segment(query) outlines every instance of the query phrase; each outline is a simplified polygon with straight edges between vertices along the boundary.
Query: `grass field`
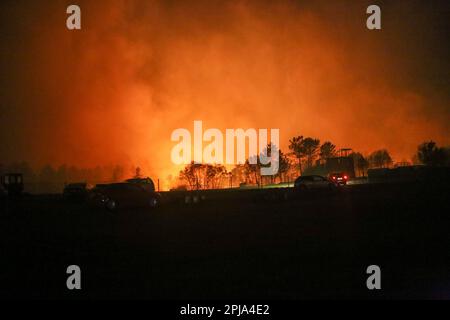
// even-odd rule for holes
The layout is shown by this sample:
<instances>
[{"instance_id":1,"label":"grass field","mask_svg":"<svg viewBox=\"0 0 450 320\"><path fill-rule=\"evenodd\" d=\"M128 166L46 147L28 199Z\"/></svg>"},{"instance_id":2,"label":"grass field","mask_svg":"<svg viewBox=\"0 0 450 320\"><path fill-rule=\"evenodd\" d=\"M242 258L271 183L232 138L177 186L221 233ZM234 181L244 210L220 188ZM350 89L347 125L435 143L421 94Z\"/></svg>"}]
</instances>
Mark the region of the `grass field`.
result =
<instances>
[{"instance_id":1,"label":"grass field","mask_svg":"<svg viewBox=\"0 0 450 320\"><path fill-rule=\"evenodd\" d=\"M179 299L230 299L389 298L450 298L450 214L449 187L445 185L413 184L365 184L349 186L336 193L309 193L300 198L283 201L270 200L257 196L244 197L242 193L219 193L198 204L184 205L178 202L167 204L157 210L137 209L112 213L77 203L70 203L57 196L31 196L13 200L2 199L0 220L1 248L1 296L13 298L128 298ZM69 291L66 287L66 267L73 264L79 265L82 271L82 291ZM366 267L373 264L380 265L382 274L380 291L366 289Z\"/></svg>"}]
</instances>

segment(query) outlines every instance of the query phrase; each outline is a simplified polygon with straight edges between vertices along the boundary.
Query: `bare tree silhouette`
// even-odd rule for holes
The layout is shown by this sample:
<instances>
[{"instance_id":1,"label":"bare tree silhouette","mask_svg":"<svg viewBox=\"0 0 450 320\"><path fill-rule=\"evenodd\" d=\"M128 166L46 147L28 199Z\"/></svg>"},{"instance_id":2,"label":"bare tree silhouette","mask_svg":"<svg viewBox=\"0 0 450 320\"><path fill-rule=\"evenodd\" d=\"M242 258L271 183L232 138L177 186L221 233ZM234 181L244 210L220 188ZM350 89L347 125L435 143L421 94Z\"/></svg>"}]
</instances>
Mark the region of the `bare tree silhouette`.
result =
<instances>
[{"instance_id":1,"label":"bare tree silhouette","mask_svg":"<svg viewBox=\"0 0 450 320\"><path fill-rule=\"evenodd\" d=\"M393 162L393 161L389 153L386 149L383 149L372 152L369 156L368 159L370 166L370 167L375 168L385 168L390 166Z\"/></svg>"},{"instance_id":2,"label":"bare tree silhouette","mask_svg":"<svg viewBox=\"0 0 450 320\"><path fill-rule=\"evenodd\" d=\"M426 165L432 166L449 165L449 151L444 148L438 147L434 141L428 141L424 142L418 146L417 155L418 160L422 163Z\"/></svg>"}]
</instances>

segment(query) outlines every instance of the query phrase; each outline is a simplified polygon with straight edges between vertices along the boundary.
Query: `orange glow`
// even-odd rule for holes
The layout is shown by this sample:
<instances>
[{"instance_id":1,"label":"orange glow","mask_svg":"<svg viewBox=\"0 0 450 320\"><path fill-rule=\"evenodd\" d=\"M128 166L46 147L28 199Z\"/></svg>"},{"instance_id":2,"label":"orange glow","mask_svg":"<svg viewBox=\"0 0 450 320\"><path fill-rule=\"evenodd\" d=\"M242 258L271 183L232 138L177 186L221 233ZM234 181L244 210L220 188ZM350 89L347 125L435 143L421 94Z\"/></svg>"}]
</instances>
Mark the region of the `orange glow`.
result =
<instances>
[{"instance_id":1,"label":"orange glow","mask_svg":"<svg viewBox=\"0 0 450 320\"><path fill-rule=\"evenodd\" d=\"M409 69L390 56L389 50L377 34L367 32L359 19L340 19L333 23L328 20L334 15L333 5L327 2L325 11L298 7L289 1L284 4L227 1L217 7L201 2L195 4L181 2L175 6L161 2L110 1L107 5L94 2L83 3L83 29L79 32L69 32L59 25L64 25L64 16L52 14L29 30L30 36L26 51L33 54L27 59L30 70L24 63L23 94L25 100L32 102L18 123L23 128L21 134L34 140L18 156L36 163L73 164L88 166L103 164L139 165L145 174L165 181L168 175L176 175L181 168L173 166L170 160L170 151L174 143L170 141L170 133L177 128L191 128L194 120L199 119L209 128L280 128L281 149L286 152L289 138L295 135L311 136L331 141L339 147L349 147L366 154L376 149L387 148L395 160L410 159L418 144L430 138L444 145L450 143L445 104L396 81L392 73L408 75ZM64 2L50 8L48 12L65 12Z\"/></svg>"}]
</instances>

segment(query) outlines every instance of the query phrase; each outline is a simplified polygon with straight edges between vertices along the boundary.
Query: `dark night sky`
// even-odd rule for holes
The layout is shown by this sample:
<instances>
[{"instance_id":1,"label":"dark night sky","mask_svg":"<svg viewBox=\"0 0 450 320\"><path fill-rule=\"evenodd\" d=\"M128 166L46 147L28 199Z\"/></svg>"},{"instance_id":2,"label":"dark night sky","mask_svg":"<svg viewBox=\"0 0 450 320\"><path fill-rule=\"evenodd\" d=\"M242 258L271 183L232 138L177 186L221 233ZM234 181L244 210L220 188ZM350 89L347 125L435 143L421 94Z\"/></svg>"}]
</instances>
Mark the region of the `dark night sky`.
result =
<instances>
[{"instance_id":1,"label":"dark night sky","mask_svg":"<svg viewBox=\"0 0 450 320\"><path fill-rule=\"evenodd\" d=\"M450 1L122 1L109 1L75 1L82 8L82 31L69 31L65 28L66 8L73 1L1 1L0 6L1 71L0 84L0 164L23 159L36 166L45 163L90 165L116 163L138 163L149 170L173 172L170 160L170 131L180 127L191 128L193 119L203 120L208 127L229 128L243 127L280 128L282 147L292 135L303 134L331 140L340 147L349 146L364 153L387 147L398 161L410 158L419 142L432 139L443 145L450 145L450 64ZM365 27L365 10L369 4L379 4L382 10L382 31L368 31Z\"/></svg>"}]
</instances>

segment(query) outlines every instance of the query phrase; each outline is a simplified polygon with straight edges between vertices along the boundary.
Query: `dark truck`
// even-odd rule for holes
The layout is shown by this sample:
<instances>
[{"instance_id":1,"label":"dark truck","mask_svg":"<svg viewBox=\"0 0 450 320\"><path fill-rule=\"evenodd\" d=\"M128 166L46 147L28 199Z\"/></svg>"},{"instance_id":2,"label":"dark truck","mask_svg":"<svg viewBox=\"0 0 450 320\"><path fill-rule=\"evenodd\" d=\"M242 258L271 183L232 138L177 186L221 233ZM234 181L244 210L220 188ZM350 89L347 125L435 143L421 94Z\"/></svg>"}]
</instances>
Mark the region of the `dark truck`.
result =
<instances>
[{"instance_id":1,"label":"dark truck","mask_svg":"<svg viewBox=\"0 0 450 320\"><path fill-rule=\"evenodd\" d=\"M153 181L149 178L142 179L129 179L122 183L98 184L91 192L90 201L97 205L102 206L111 211L121 208L142 207L155 208L159 206L161 202L161 196L155 189Z\"/></svg>"}]
</instances>

